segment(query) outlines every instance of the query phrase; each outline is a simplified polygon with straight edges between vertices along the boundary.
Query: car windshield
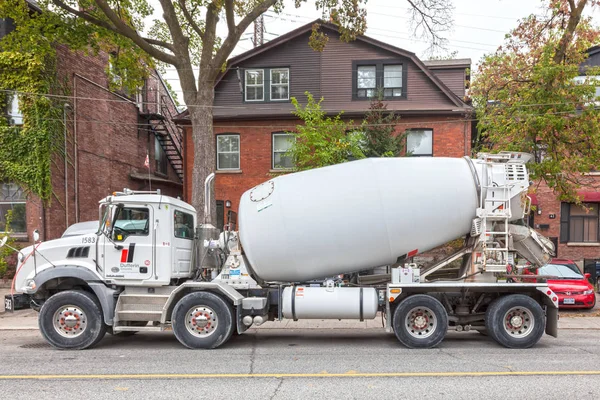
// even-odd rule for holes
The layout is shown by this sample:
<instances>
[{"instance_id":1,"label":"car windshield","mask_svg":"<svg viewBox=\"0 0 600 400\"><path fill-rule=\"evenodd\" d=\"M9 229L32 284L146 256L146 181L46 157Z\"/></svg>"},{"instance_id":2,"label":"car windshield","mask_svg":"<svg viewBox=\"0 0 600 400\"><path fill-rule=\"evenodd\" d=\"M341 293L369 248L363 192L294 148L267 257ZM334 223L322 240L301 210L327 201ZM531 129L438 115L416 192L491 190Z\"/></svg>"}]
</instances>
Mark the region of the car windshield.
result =
<instances>
[{"instance_id":1,"label":"car windshield","mask_svg":"<svg viewBox=\"0 0 600 400\"><path fill-rule=\"evenodd\" d=\"M574 271L571 267L561 264L548 264L538 269L538 274L544 276L550 276L556 279L583 279L583 275L579 272Z\"/></svg>"}]
</instances>

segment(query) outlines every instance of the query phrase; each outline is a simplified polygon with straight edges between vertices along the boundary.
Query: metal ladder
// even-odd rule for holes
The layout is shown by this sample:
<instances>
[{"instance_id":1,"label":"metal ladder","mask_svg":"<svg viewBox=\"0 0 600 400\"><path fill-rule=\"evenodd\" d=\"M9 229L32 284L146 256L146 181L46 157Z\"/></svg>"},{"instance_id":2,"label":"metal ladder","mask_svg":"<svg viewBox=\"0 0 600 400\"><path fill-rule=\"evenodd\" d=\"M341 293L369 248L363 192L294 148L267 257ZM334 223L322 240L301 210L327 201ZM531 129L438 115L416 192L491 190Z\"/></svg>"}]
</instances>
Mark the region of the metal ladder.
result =
<instances>
[{"instance_id":1,"label":"metal ladder","mask_svg":"<svg viewBox=\"0 0 600 400\"><path fill-rule=\"evenodd\" d=\"M510 203L511 201L511 184L506 184L498 186L492 185L482 186L482 195L485 190L486 196L481 195L479 207L477 214L481 221L482 229L480 239L482 246L482 266L485 272L497 272L506 273L509 262L509 235L508 228L509 222L512 216ZM495 155L490 155L485 158L486 164L492 161L499 162L505 162L511 159L507 154L497 154Z\"/></svg>"}]
</instances>

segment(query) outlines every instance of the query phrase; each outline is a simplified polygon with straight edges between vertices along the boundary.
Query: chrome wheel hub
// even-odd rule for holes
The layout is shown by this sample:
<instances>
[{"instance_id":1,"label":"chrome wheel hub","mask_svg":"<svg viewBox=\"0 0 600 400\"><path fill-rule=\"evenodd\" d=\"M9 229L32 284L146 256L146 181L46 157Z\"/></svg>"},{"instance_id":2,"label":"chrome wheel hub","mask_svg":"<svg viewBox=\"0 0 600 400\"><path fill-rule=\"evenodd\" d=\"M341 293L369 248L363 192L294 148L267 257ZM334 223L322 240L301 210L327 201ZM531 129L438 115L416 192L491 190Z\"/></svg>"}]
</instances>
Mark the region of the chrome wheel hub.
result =
<instances>
[{"instance_id":1,"label":"chrome wheel hub","mask_svg":"<svg viewBox=\"0 0 600 400\"><path fill-rule=\"evenodd\" d=\"M405 327L410 335L416 338L426 338L432 335L436 331L437 325L437 319L432 310L426 307L415 307L408 312L405 321Z\"/></svg>"},{"instance_id":2,"label":"chrome wheel hub","mask_svg":"<svg viewBox=\"0 0 600 400\"><path fill-rule=\"evenodd\" d=\"M53 317L53 324L54 328L61 336L71 338L81 335L85 330L87 326L87 318L85 312L78 307L70 305L58 308Z\"/></svg>"},{"instance_id":3,"label":"chrome wheel hub","mask_svg":"<svg viewBox=\"0 0 600 400\"><path fill-rule=\"evenodd\" d=\"M207 337L214 333L218 325L218 319L216 313L210 307L204 306L194 306L186 314L185 324L188 331L195 336L202 337Z\"/></svg>"},{"instance_id":4,"label":"chrome wheel hub","mask_svg":"<svg viewBox=\"0 0 600 400\"><path fill-rule=\"evenodd\" d=\"M526 337L532 332L535 325L535 321L532 312L528 308L522 307L513 307L506 312L503 321L504 321L503 326L506 332L513 337Z\"/></svg>"}]
</instances>

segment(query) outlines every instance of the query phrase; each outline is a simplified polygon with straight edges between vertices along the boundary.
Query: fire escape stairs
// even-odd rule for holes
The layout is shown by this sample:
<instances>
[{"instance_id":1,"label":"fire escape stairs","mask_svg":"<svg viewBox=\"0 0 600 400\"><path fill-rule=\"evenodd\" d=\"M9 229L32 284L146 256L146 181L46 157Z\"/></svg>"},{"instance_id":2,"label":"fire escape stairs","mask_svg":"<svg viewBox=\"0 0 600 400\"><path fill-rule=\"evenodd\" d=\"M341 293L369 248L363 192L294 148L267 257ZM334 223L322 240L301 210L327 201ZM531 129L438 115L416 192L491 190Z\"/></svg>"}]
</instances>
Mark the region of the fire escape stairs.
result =
<instances>
[{"instance_id":1,"label":"fire escape stairs","mask_svg":"<svg viewBox=\"0 0 600 400\"><path fill-rule=\"evenodd\" d=\"M157 138L169 162L175 171L181 181L183 181L184 169L182 153L183 137L180 131L172 125L170 116L157 113L147 112L149 113L142 113L141 117L147 121L151 131ZM168 107L162 107L163 110L168 110Z\"/></svg>"}]
</instances>

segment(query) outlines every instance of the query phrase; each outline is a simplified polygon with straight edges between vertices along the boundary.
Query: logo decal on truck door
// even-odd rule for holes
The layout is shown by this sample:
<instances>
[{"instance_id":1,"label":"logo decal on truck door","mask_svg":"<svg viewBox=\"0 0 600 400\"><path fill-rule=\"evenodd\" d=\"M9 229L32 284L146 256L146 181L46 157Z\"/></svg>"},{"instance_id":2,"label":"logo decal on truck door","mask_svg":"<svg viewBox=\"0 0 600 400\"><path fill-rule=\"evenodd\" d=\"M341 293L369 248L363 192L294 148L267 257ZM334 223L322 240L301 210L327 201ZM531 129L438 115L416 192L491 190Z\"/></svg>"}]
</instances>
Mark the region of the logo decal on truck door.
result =
<instances>
[{"instance_id":1,"label":"logo decal on truck door","mask_svg":"<svg viewBox=\"0 0 600 400\"><path fill-rule=\"evenodd\" d=\"M121 263L131 263L133 260L134 253L135 247L135 243L131 243L128 248L129 249L123 249L121 253Z\"/></svg>"}]
</instances>

